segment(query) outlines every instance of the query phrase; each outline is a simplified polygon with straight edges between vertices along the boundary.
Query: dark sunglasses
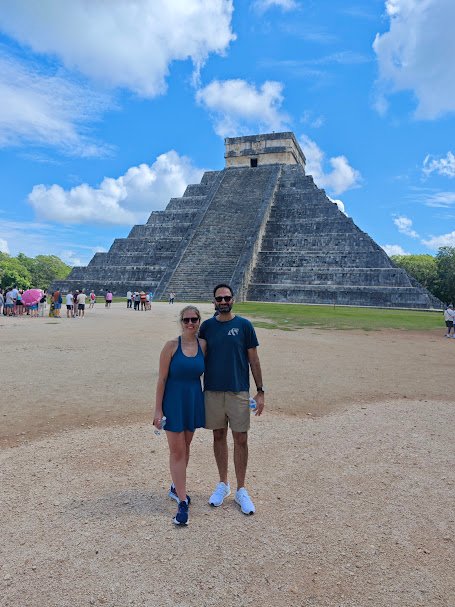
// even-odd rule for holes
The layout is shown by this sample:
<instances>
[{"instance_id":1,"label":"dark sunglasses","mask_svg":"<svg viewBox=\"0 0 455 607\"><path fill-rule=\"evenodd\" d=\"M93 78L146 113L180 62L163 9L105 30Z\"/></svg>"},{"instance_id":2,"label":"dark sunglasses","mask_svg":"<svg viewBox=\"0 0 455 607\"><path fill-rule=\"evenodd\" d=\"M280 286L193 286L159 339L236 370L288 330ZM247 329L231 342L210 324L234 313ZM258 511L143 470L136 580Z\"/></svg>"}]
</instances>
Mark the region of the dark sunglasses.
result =
<instances>
[{"instance_id":1,"label":"dark sunglasses","mask_svg":"<svg viewBox=\"0 0 455 607\"><path fill-rule=\"evenodd\" d=\"M185 324L189 324L190 322L194 324L196 324L200 319L197 317L190 317L186 318L183 318L182 321Z\"/></svg>"},{"instance_id":2,"label":"dark sunglasses","mask_svg":"<svg viewBox=\"0 0 455 607\"><path fill-rule=\"evenodd\" d=\"M219 303L223 301L224 300L225 302L229 302L232 300L232 296L216 296L215 299L216 302Z\"/></svg>"}]
</instances>

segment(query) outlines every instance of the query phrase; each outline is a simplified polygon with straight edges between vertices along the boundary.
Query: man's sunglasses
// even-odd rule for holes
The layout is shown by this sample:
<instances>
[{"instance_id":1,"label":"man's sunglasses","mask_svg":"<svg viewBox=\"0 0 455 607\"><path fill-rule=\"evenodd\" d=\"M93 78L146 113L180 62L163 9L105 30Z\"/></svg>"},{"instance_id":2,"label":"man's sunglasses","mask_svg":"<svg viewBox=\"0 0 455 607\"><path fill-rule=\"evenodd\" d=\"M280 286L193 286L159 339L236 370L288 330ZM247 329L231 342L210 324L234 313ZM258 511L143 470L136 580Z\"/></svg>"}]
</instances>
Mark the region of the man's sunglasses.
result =
<instances>
[{"instance_id":1,"label":"man's sunglasses","mask_svg":"<svg viewBox=\"0 0 455 607\"><path fill-rule=\"evenodd\" d=\"M214 298L217 303L219 303L223 301L223 300L228 303L232 300L232 296L217 296Z\"/></svg>"},{"instance_id":2,"label":"man's sunglasses","mask_svg":"<svg viewBox=\"0 0 455 607\"><path fill-rule=\"evenodd\" d=\"M186 317L188 318L183 318L182 321L185 324L189 324L190 322L194 324L196 324L200 319L197 317Z\"/></svg>"}]
</instances>

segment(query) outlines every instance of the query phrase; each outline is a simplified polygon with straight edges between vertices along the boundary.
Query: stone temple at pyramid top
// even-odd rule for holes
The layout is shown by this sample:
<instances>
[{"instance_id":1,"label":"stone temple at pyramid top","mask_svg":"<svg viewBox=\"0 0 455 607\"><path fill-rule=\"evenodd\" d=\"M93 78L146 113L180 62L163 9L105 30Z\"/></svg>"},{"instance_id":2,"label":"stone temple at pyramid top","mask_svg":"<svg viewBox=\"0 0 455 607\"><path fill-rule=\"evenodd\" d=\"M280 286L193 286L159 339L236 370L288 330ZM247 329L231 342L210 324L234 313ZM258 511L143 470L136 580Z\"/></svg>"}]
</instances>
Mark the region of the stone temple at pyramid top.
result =
<instances>
[{"instance_id":1,"label":"stone temple at pyramid top","mask_svg":"<svg viewBox=\"0 0 455 607\"><path fill-rule=\"evenodd\" d=\"M258 135L229 138L225 138L225 154L226 168L237 167L254 167L274 164L299 165L305 167L306 161L305 157L293 133L291 132L279 132L281 133L262 134Z\"/></svg>"}]
</instances>

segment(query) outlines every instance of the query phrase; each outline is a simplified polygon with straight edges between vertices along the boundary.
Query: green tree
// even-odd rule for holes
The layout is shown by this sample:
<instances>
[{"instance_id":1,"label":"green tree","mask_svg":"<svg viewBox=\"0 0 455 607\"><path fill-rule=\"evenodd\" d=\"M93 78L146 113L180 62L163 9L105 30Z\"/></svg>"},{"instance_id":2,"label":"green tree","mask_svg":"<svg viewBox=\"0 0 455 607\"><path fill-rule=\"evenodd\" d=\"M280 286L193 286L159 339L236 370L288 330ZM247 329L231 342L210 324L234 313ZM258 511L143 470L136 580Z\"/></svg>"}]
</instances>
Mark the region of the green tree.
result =
<instances>
[{"instance_id":1,"label":"green tree","mask_svg":"<svg viewBox=\"0 0 455 607\"><path fill-rule=\"evenodd\" d=\"M439 249L436 257L438 269L437 292L437 296L443 301L447 303L455 303L455 247L446 246Z\"/></svg>"},{"instance_id":2,"label":"green tree","mask_svg":"<svg viewBox=\"0 0 455 607\"><path fill-rule=\"evenodd\" d=\"M0 283L2 287L9 287L16 283L19 288L28 288L31 286L43 289L47 289L53 281L66 278L71 271L71 267L67 265L59 258L53 255L39 255L34 258L29 257L20 252L15 259L4 253L0 253Z\"/></svg>"},{"instance_id":3,"label":"green tree","mask_svg":"<svg viewBox=\"0 0 455 607\"><path fill-rule=\"evenodd\" d=\"M71 267L66 264L59 258L53 255L37 255L34 260L34 268L32 272L33 283L39 288L49 288L50 284L55 280L63 279L67 277L71 270Z\"/></svg>"},{"instance_id":4,"label":"green tree","mask_svg":"<svg viewBox=\"0 0 455 607\"><path fill-rule=\"evenodd\" d=\"M21 289L26 289L30 287L32 283L31 274L23 264L17 259L3 253L0 259L0 286L4 289L11 287L15 285Z\"/></svg>"},{"instance_id":5,"label":"green tree","mask_svg":"<svg viewBox=\"0 0 455 607\"><path fill-rule=\"evenodd\" d=\"M423 286L434 294L437 289L438 277L438 261L434 256L427 254L421 254L419 255L397 255L391 256L392 261L399 267L404 269Z\"/></svg>"}]
</instances>

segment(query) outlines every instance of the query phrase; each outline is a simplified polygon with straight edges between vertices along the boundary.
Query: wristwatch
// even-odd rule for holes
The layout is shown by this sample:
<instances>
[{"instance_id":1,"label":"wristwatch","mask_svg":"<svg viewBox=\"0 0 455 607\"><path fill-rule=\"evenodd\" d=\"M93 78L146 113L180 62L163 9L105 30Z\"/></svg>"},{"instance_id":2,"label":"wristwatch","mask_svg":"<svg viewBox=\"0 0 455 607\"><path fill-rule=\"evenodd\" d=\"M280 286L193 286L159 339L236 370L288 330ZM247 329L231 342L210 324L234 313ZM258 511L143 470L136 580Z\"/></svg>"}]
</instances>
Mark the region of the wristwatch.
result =
<instances>
[{"instance_id":1,"label":"wristwatch","mask_svg":"<svg viewBox=\"0 0 455 607\"><path fill-rule=\"evenodd\" d=\"M264 393L265 391L265 387L263 386L259 386L256 388L257 392L261 392Z\"/></svg>"}]
</instances>

